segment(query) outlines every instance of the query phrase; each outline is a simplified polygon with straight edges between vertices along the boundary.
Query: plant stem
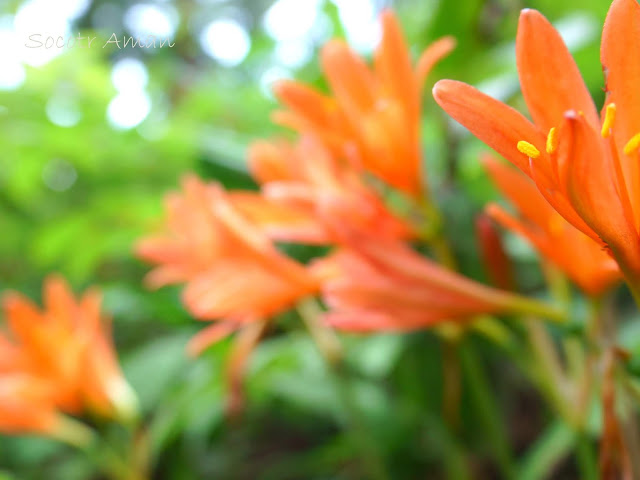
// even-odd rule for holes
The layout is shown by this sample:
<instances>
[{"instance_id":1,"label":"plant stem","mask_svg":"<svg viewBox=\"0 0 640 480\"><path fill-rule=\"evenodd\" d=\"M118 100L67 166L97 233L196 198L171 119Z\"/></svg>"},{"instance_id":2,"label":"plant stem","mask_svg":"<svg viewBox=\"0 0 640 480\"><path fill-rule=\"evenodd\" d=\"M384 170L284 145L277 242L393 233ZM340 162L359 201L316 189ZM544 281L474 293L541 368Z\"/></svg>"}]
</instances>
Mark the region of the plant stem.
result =
<instances>
[{"instance_id":1,"label":"plant stem","mask_svg":"<svg viewBox=\"0 0 640 480\"><path fill-rule=\"evenodd\" d=\"M440 264L452 270L457 270L457 262L450 246L446 239L442 233L443 226L442 217L438 209L434 206L432 201L426 196L422 196L417 203L417 209L421 216L421 221L418 228L419 237L431 248L433 254Z\"/></svg>"},{"instance_id":2,"label":"plant stem","mask_svg":"<svg viewBox=\"0 0 640 480\"><path fill-rule=\"evenodd\" d=\"M331 329L322 324L319 318L321 311L316 302L312 298L302 300L298 305L297 309L315 342L318 349L326 363L328 372L334 385L338 397L347 417L351 433L356 444L360 450L362 464L367 473L366 478L373 480L390 480L379 449L367 427L367 423L352 393L349 379L344 364L341 347L337 338Z\"/></svg>"},{"instance_id":3,"label":"plant stem","mask_svg":"<svg viewBox=\"0 0 640 480\"><path fill-rule=\"evenodd\" d=\"M587 436L579 433L576 442L576 458L581 480L598 480L598 465L593 446Z\"/></svg>"},{"instance_id":4,"label":"plant stem","mask_svg":"<svg viewBox=\"0 0 640 480\"><path fill-rule=\"evenodd\" d=\"M511 450L503 422L491 393L491 389L485 372L481 367L480 360L468 342L464 347L459 349L459 355L463 368L466 373L467 384L469 388L479 415L489 438L489 443L493 449L493 453L497 464L502 472L504 478L510 479L515 477L515 469Z\"/></svg>"}]
</instances>

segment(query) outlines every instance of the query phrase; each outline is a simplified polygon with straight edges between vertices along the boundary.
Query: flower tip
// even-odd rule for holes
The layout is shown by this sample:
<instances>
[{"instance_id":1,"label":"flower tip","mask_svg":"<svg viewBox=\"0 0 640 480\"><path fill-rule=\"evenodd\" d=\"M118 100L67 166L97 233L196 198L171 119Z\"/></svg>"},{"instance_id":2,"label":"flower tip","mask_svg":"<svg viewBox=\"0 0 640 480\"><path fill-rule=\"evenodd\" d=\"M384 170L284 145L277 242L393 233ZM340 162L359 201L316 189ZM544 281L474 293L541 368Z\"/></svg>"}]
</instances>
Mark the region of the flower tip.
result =
<instances>
[{"instance_id":1,"label":"flower tip","mask_svg":"<svg viewBox=\"0 0 640 480\"><path fill-rule=\"evenodd\" d=\"M534 9L530 8L525 8L521 10L520 14L520 18L521 22L522 20L531 18L535 16L542 16L542 14L538 11Z\"/></svg>"},{"instance_id":2,"label":"flower tip","mask_svg":"<svg viewBox=\"0 0 640 480\"><path fill-rule=\"evenodd\" d=\"M113 378L108 387L108 395L115 409L117 418L125 422L134 422L139 418L140 412L140 407L138 397L130 385L121 376Z\"/></svg>"},{"instance_id":3,"label":"flower tip","mask_svg":"<svg viewBox=\"0 0 640 480\"><path fill-rule=\"evenodd\" d=\"M291 87L294 82L288 79L280 79L273 82L271 86L271 89L276 97L280 99L285 96L288 91Z\"/></svg>"},{"instance_id":4,"label":"flower tip","mask_svg":"<svg viewBox=\"0 0 640 480\"><path fill-rule=\"evenodd\" d=\"M432 94L438 103L443 99L446 94L450 93L452 87L455 83L455 81L451 80L444 79L437 81L432 90Z\"/></svg>"},{"instance_id":5,"label":"flower tip","mask_svg":"<svg viewBox=\"0 0 640 480\"><path fill-rule=\"evenodd\" d=\"M570 120L577 120L580 116L579 112L578 112L574 110L566 110L564 114L564 118Z\"/></svg>"}]
</instances>

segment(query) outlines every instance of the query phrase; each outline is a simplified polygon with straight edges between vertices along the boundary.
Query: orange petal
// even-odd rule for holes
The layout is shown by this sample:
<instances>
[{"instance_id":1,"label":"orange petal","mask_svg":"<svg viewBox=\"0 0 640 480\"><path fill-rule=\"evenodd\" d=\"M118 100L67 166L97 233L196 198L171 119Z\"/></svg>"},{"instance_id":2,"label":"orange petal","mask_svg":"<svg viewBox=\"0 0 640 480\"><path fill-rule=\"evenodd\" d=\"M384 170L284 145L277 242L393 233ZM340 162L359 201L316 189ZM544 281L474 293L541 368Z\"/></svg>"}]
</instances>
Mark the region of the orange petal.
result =
<instances>
[{"instance_id":1,"label":"orange petal","mask_svg":"<svg viewBox=\"0 0 640 480\"><path fill-rule=\"evenodd\" d=\"M481 214L476 217L475 224L476 237L480 250L485 270L493 286L508 291L515 290L516 286L513 272L512 263L504 248L502 240L497 230L495 222L486 214Z\"/></svg>"},{"instance_id":2,"label":"orange petal","mask_svg":"<svg viewBox=\"0 0 640 480\"><path fill-rule=\"evenodd\" d=\"M515 169L500 162L490 155L482 155L481 160L487 171L490 175L494 183L504 196L508 198L518 210L522 216L539 225L543 225L547 222L550 215L554 214L554 210L539 192L534 183L527 177Z\"/></svg>"},{"instance_id":3,"label":"orange petal","mask_svg":"<svg viewBox=\"0 0 640 480\"><path fill-rule=\"evenodd\" d=\"M324 95L312 88L303 84L293 81L283 80L276 83L274 87L274 93L279 100L294 111L302 114L315 124L322 125L330 121L333 114L336 111L337 107L333 99Z\"/></svg>"},{"instance_id":4,"label":"orange petal","mask_svg":"<svg viewBox=\"0 0 640 480\"><path fill-rule=\"evenodd\" d=\"M213 344L218 342L227 337L241 327L238 323L226 321L221 321L213 324L196 334L189 342L187 346L187 352L189 355L194 357L199 355L207 348Z\"/></svg>"},{"instance_id":5,"label":"orange petal","mask_svg":"<svg viewBox=\"0 0 640 480\"><path fill-rule=\"evenodd\" d=\"M269 324L267 321L255 321L247 324L239 333L229 358L226 370L226 378L229 389L229 402L226 410L232 415L238 414L242 408L244 403L243 386L244 375L250 354L254 350Z\"/></svg>"},{"instance_id":6,"label":"orange petal","mask_svg":"<svg viewBox=\"0 0 640 480\"><path fill-rule=\"evenodd\" d=\"M390 96L400 100L406 112L412 120L418 122L419 112L419 93L415 79L409 50L396 17L391 10L385 10L381 16L383 31L382 42L376 50L374 58L375 72Z\"/></svg>"},{"instance_id":7,"label":"orange petal","mask_svg":"<svg viewBox=\"0 0 640 480\"><path fill-rule=\"evenodd\" d=\"M76 321L76 304L69 286L63 278L57 275L51 275L45 280L44 293L44 308L49 314L46 318L53 318L58 323L62 324L66 328L71 327L72 323Z\"/></svg>"},{"instance_id":8,"label":"orange petal","mask_svg":"<svg viewBox=\"0 0 640 480\"><path fill-rule=\"evenodd\" d=\"M363 60L357 55L344 43L336 39L326 44L322 50L321 57L323 67L332 90L341 105L354 121L360 113L365 112L372 108L376 101L375 86L373 75Z\"/></svg>"},{"instance_id":9,"label":"orange petal","mask_svg":"<svg viewBox=\"0 0 640 480\"><path fill-rule=\"evenodd\" d=\"M427 77L437 62L449 54L456 47L456 41L454 37L447 36L441 38L430 45L421 55L416 65L416 70L415 74L416 78L416 82L419 87L423 85Z\"/></svg>"},{"instance_id":10,"label":"orange petal","mask_svg":"<svg viewBox=\"0 0 640 480\"><path fill-rule=\"evenodd\" d=\"M583 112L592 126L599 126L599 118L590 94L572 57L559 34L542 14L533 9L525 9L521 12L516 43L516 57L522 91L534 122L545 132L561 123L564 112L571 109Z\"/></svg>"},{"instance_id":11,"label":"orange petal","mask_svg":"<svg viewBox=\"0 0 640 480\"><path fill-rule=\"evenodd\" d=\"M576 210L585 221L609 246L624 270L640 272L640 254L638 235L633 224L630 224L626 217L613 181L613 176L598 133L591 128L583 116L570 112L565 115L568 135L563 141L569 142L571 151L567 191Z\"/></svg>"},{"instance_id":12,"label":"orange petal","mask_svg":"<svg viewBox=\"0 0 640 480\"><path fill-rule=\"evenodd\" d=\"M292 176L291 166L287 160L286 150L284 146L265 141L256 141L251 144L248 151L248 161L249 169L253 178L260 183L265 183L270 181L289 180Z\"/></svg>"},{"instance_id":13,"label":"orange petal","mask_svg":"<svg viewBox=\"0 0 640 480\"><path fill-rule=\"evenodd\" d=\"M548 158L543 150L546 143L546 136L534 125L516 110L486 95L475 88L461 82L449 80L440 80L433 89L434 98L443 109L457 121L467 128L476 136L527 174L529 170L528 158L517 149L518 142L524 140L536 146L541 153L536 161L548 170Z\"/></svg>"},{"instance_id":14,"label":"orange petal","mask_svg":"<svg viewBox=\"0 0 640 480\"><path fill-rule=\"evenodd\" d=\"M607 103L616 103L616 119L613 132L620 156L622 170L636 215L640 209L640 168L637 155L627 156L622 154L625 144L640 131L640 61L640 6L636 0L614 0L611 6L603 28L601 51L601 59L606 79Z\"/></svg>"}]
</instances>

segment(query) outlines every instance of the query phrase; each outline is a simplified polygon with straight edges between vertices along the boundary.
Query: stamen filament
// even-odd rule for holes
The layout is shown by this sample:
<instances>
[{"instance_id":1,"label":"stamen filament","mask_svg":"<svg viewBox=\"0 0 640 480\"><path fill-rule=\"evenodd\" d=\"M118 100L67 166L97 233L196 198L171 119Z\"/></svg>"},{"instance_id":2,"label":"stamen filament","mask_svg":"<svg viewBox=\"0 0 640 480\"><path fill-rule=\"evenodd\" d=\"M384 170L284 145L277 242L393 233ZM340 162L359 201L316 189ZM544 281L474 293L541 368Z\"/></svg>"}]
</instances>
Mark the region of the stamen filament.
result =
<instances>
[{"instance_id":1,"label":"stamen filament","mask_svg":"<svg viewBox=\"0 0 640 480\"><path fill-rule=\"evenodd\" d=\"M524 154L533 159L540 157L540 152L535 146L528 142L524 141L519 141L517 144L518 151Z\"/></svg>"}]
</instances>

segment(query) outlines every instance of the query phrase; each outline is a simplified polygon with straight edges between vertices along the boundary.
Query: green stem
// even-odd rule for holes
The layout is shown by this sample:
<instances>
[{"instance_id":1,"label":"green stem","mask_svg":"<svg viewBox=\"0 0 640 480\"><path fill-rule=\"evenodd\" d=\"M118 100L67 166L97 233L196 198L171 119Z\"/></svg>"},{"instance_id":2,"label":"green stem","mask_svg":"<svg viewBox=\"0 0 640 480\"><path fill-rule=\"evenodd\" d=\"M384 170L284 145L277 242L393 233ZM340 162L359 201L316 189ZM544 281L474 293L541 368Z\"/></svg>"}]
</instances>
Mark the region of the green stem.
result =
<instances>
[{"instance_id":1,"label":"green stem","mask_svg":"<svg viewBox=\"0 0 640 480\"><path fill-rule=\"evenodd\" d=\"M325 327L319 319L320 309L313 299L304 299L297 306L298 311L309 331L328 368L330 376L341 404L345 411L354 442L360 450L362 464L367 473L367 478L374 480L390 480L378 447L368 428L367 423L357 403L351 390L350 381L344 365L340 344L332 331Z\"/></svg>"},{"instance_id":2,"label":"green stem","mask_svg":"<svg viewBox=\"0 0 640 480\"><path fill-rule=\"evenodd\" d=\"M337 365L329 365L330 373L337 393L347 416L351 432L356 443L361 451L361 460L364 468L368 474L367 477L373 480L391 480L388 475L378 447L375 442L374 438L370 433L365 420L350 388L350 382L348 377L344 370Z\"/></svg>"},{"instance_id":3,"label":"green stem","mask_svg":"<svg viewBox=\"0 0 640 480\"><path fill-rule=\"evenodd\" d=\"M467 383L485 430L497 464L506 479L515 478L515 468L512 454L504 424L491 393L492 389L485 373L481 366L480 360L470 345L468 344L459 349L460 360L466 375Z\"/></svg>"},{"instance_id":4,"label":"green stem","mask_svg":"<svg viewBox=\"0 0 640 480\"><path fill-rule=\"evenodd\" d=\"M422 196L418 201L416 207L421 217L421 221L418 227L418 232L420 239L424 241L431 249L436 259L443 265L452 270L457 270L457 261L449 244L443 234L443 226L442 217L439 211L430 200L428 196Z\"/></svg>"},{"instance_id":5,"label":"green stem","mask_svg":"<svg viewBox=\"0 0 640 480\"><path fill-rule=\"evenodd\" d=\"M542 317L549 320L561 323L567 321L567 317L566 313L540 301L517 295L512 295L508 302L511 312L517 314L522 314Z\"/></svg>"},{"instance_id":6,"label":"green stem","mask_svg":"<svg viewBox=\"0 0 640 480\"><path fill-rule=\"evenodd\" d=\"M581 480L598 480L598 465L596 455L592 444L589 438L583 434L579 434L576 441L576 458Z\"/></svg>"}]
</instances>

